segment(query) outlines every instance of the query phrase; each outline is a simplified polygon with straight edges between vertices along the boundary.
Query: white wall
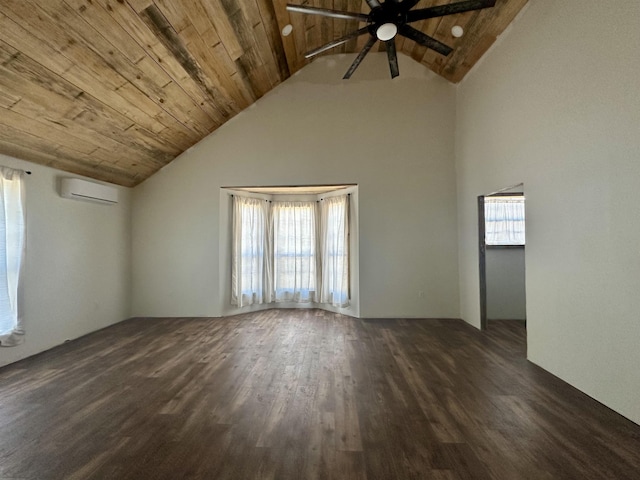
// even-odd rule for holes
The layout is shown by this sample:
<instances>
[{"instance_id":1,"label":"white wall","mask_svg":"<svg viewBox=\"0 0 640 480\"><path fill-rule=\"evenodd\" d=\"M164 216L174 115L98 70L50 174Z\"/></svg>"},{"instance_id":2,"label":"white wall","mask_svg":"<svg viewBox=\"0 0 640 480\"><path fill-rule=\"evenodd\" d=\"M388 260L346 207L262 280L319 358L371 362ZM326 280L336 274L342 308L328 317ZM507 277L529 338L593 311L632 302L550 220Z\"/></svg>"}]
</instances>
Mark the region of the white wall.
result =
<instances>
[{"instance_id":1,"label":"white wall","mask_svg":"<svg viewBox=\"0 0 640 480\"><path fill-rule=\"evenodd\" d=\"M58 182L61 177L73 177L74 175L0 154L0 165L32 171L32 175L25 176L27 228L26 254L23 289L22 309L26 332L24 343L17 347L0 347L0 365L8 364L127 318L130 310L130 251L130 189L119 187L119 203L115 205L101 205L61 198L58 194Z\"/></svg>"},{"instance_id":2,"label":"white wall","mask_svg":"<svg viewBox=\"0 0 640 480\"><path fill-rule=\"evenodd\" d=\"M133 228L133 314L161 316L219 316L229 300L221 297L219 249L219 187L226 186L337 184L357 184L359 193L360 263L360 315L367 317L403 316L410 317L460 317L457 273L454 150L455 87L404 56L400 57L401 76L391 82L385 54L370 54L350 81L341 80L353 56L321 57L177 159L173 163L134 189Z\"/></svg>"},{"instance_id":3,"label":"white wall","mask_svg":"<svg viewBox=\"0 0 640 480\"><path fill-rule=\"evenodd\" d=\"M539 0L531 3L502 40L458 88L456 149L458 182L459 253L461 310L464 320L479 326L476 197L523 181L527 198L527 253L526 260L528 355L532 361L640 424L640 347L640 294L640 189L636 188L640 172L640 28L640 2L634 0L611 2L574 0Z\"/></svg>"},{"instance_id":4,"label":"white wall","mask_svg":"<svg viewBox=\"0 0 640 480\"><path fill-rule=\"evenodd\" d=\"M487 298L487 318L491 320L526 320L525 269L525 250L521 247L504 248L500 247L486 247L486 276Z\"/></svg>"}]
</instances>

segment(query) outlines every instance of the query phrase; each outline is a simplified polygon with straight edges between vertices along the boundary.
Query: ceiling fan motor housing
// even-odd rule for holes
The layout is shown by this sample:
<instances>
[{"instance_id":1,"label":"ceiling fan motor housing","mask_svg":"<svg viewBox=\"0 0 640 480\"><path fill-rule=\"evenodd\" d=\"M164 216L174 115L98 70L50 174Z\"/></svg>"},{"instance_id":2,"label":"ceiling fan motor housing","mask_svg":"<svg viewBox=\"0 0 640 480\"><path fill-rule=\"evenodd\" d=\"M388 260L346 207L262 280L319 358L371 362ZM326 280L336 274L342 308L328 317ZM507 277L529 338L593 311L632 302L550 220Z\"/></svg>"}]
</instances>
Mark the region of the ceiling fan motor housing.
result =
<instances>
[{"instance_id":1,"label":"ceiling fan motor housing","mask_svg":"<svg viewBox=\"0 0 640 480\"><path fill-rule=\"evenodd\" d=\"M369 30L372 35L377 37L381 40L387 40L396 36L394 35L388 38L382 38L377 34L383 25L391 24L396 26L396 32L400 25L406 23L406 11L401 8L401 3L391 2L387 1L379 7L372 9L369 15Z\"/></svg>"}]
</instances>

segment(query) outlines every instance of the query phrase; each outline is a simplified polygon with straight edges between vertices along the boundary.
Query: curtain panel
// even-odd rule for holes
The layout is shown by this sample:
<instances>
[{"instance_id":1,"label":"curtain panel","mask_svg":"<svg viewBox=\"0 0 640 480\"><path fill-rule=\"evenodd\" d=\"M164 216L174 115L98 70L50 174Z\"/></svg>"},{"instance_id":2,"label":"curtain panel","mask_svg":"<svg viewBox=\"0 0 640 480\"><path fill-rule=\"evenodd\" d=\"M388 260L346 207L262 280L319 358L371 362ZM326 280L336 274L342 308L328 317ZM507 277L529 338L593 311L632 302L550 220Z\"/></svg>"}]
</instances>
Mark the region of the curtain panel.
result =
<instances>
[{"instance_id":1,"label":"curtain panel","mask_svg":"<svg viewBox=\"0 0 640 480\"><path fill-rule=\"evenodd\" d=\"M497 197L485 197L485 240L487 245L525 245L525 202L524 197Z\"/></svg>"},{"instance_id":2,"label":"curtain panel","mask_svg":"<svg viewBox=\"0 0 640 480\"><path fill-rule=\"evenodd\" d=\"M321 276L319 301L337 307L345 307L349 305L349 196L342 196L325 198L320 203L321 220L320 227Z\"/></svg>"},{"instance_id":3,"label":"curtain panel","mask_svg":"<svg viewBox=\"0 0 640 480\"><path fill-rule=\"evenodd\" d=\"M19 294L21 290L22 275L25 253L25 228L24 185L23 176L24 172L5 167L0 167L0 346L13 346L24 342L24 327L19 305Z\"/></svg>"},{"instance_id":4,"label":"curtain panel","mask_svg":"<svg viewBox=\"0 0 640 480\"><path fill-rule=\"evenodd\" d=\"M233 195L232 228L232 293L231 304L240 307L251 305L277 302L284 303L324 303L339 307L349 306L349 199L347 195L327 198L320 202L267 201L259 199Z\"/></svg>"},{"instance_id":5,"label":"curtain panel","mask_svg":"<svg viewBox=\"0 0 640 480\"><path fill-rule=\"evenodd\" d=\"M261 199L251 198L233 195L232 232L232 296L231 303L240 307L256 304L270 303L272 299L271 275L270 250L268 231L269 213L269 202Z\"/></svg>"}]
</instances>

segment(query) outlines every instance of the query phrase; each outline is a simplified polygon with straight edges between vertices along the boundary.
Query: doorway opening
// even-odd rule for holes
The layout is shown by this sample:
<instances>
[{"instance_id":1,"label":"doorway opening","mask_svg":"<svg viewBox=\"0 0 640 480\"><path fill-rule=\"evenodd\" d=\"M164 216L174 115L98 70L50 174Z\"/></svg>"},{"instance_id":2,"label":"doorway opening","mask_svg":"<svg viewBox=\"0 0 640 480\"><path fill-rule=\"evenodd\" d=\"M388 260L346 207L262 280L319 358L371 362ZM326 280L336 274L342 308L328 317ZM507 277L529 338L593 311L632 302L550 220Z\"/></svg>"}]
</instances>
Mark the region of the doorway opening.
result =
<instances>
[{"instance_id":1,"label":"doorway opening","mask_svg":"<svg viewBox=\"0 0 640 480\"><path fill-rule=\"evenodd\" d=\"M480 290L480 309L481 329L485 330L494 322L517 322L526 327L525 249L525 200L522 183L496 192L478 197L478 230Z\"/></svg>"}]
</instances>

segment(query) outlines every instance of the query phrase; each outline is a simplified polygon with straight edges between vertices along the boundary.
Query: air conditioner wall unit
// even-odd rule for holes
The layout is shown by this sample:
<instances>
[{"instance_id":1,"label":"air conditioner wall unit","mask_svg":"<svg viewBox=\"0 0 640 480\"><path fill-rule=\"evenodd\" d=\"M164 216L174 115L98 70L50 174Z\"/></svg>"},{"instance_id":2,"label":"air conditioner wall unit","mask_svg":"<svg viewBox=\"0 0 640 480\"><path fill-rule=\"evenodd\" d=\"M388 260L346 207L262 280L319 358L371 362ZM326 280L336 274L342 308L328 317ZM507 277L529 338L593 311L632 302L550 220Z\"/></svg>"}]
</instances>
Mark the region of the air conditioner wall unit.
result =
<instances>
[{"instance_id":1,"label":"air conditioner wall unit","mask_svg":"<svg viewBox=\"0 0 640 480\"><path fill-rule=\"evenodd\" d=\"M62 178L60 184L60 193L61 197L72 199L104 204L118 204L118 191L115 187L92 182L77 178Z\"/></svg>"}]
</instances>

